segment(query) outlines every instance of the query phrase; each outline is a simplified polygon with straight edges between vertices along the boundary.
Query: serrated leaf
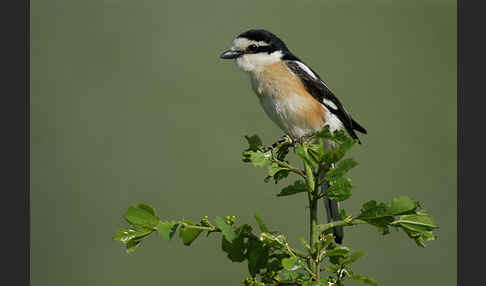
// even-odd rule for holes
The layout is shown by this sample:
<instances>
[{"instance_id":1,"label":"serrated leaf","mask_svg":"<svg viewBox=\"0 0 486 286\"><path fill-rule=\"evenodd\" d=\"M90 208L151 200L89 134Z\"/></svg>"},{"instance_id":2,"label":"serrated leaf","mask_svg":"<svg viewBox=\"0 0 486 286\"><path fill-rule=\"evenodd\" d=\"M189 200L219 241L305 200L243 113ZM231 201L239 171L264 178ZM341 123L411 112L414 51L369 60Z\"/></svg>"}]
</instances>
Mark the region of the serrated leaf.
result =
<instances>
[{"instance_id":1,"label":"serrated leaf","mask_svg":"<svg viewBox=\"0 0 486 286\"><path fill-rule=\"evenodd\" d=\"M227 254L227 256L231 261L236 262L241 262L245 260L245 257L246 245L244 240L244 236L240 235L235 239L234 238L233 242L229 242L223 235L222 240L222 248Z\"/></svg>"},{"instance_id":2,"label":"serrated leaf","mask_svg":"<svg viewBox=\"0 0 486 286\"><path fill-rule=\"evenodd\" d=\"M249 145L249 149L248 150L256 151L257 150L263 145L262 141L259 137L258 135L253 135L251 136L245 136L246 141L247 140Z\"/></svg>"},{"instance_id":3,"label":"serrated leaf","mask_svg":"<svg viewBox=\"0 0 486 286\"><path fill-rule=\"evenodd\" d=\"M418 202L409 198L405 196L400 196L402 197L392 199L387 205L388 208L391 215L397 215L410 214L414 212L419 206Z\"/></svg>"},{"instance_id":4,"label":"serrated leaf","mask_svg":"<svg viewBox=\"0 0 486 286\"><path fill-rule=\"evenodd\" d=\"M263 167L269 162L270 158L270 154L268 153L264 153L260 151L253 151L249 150L251 151L246 151L243 153L244 157L243 161L252 163L255 166L264 168Z\"/></svg>"},{"instance_id":5,"label":"serrated leaf","mask_svg":"<svg viewBox=\"0 0 486 286\"><path fill-rule=\"evenodd\" d=\"M325 152L322 138L319 138L318 142L311 144L308 145L308 152L309 154L315 162L319 162L323 161Z\"/></svg>"},{"instance_id":6,"label":"serrated leaf","mask_svg":"<svg viewBox=\"0 0 486 286\"><path fill-rule=\"evenodd\" d=\"M331 182L336 180L341 177L357 165L357 162L350 158L349 158L339 161L339 162L335 168L332 168L327 172L325 177L328 182Z\"/></svg>"},{"instance_id":7,"label":"serrated leaf","mask_svg":"<svg viewBox=\"0 0 486 286\"><path fill-rule=\"evenodd\" d=\"M281 180L287 177L288 177L289 173L288 169L282 169L276 173L273 177L267 176L267 179L266 177L265 182L267 182L271 179L273 178L276 185L280 180Z\"/></svg>"},{"instance_id":8,"label":"serrated leaf","mask_svg":"<svg viewBox=\"0 0 486 286\"><path fill-rule=\"evenodd\" d=\"M388 207L383 203L378 203L375 200L369 201L362 206L360 215L356 218L361 219L378 228L383 234L389 234L389 229L388 225L394 220L394 217L389 214Z\"/></svg>"},{"instance_id":9,"label":"serrated leaf","mask_svg":"<svg viewBox=\"0 0 486 286\"><path fill-rule=\"evenodd\" d=\"M248 269L251 275L254 276L260 273L261 270L265 268L268 260L268 248L264 247L262 242L254 238L248 239L247 255L248 265Z\"/></svg>"},{"instance_id":10,"label":"serrated leaf","mask_svg":"<svg viewBox=\"0 0 486 286\"><path fill-rule=\"evenodd\" d=\"M156 216L156 214L155 209L151 206L147 204L143 203L140 203L138 206L138 208L142 209L148 212L154 216Z\"/></svg>"},{"instance_id":11,"label":"serrated leaf","mask_svg":"<svg viewBox=\"0 0 486 286\"><path fill-rule=\"evenodd\" d=\"M331 134L329 125L326 124L320 131L315 134L317 137L330 139L333 138L332 134Z\"/></svg>"},{"instance_id":12,"label":"serrated leaf","mask_svg":"<svg viewBox=\"0 0 486 286\"><path fill-rule=\"evenodd\" d=\"M340 177L336 180L332 182L328 189L325 196L331 199L339 201L343 201L347 199L351 196L351 192L353 188L349 178L345 177Z\"/></svg>"},{"instance_id":13,"label":"serrated leaf","mask_svg":"<svg viewBox=\"0 0 486 286\"><path fill-rule=\"evenodd\" d=\"M233 242L233 241L237 236L236 232L234 227L228 224L220 217L216 217L214 221L216 225L221 231L225 239L229 241L227 242Z\"/></svg>"},{"instance_id":14,"label":"serrated leaf","mask_svg":"<svg viewBox=\"0 0 486 286\"><path fill-rule=\"evenodd\" d=\"M282 189L282 191L278 194L277 195L278 197L294 195L295 194L303 192L307 192L307 186L305 182L301 180L298 180L293 183L293 184L286 187Z\"/></svg>"},{"instance_id":15,"label":"serrated leaf","mask_svg":"<svg viewBox=\"0 0 486 286\"><path fill-rule=\"evenodd\" d=\"M134 229L132 228L121 228L116 234L113 238L113 240L121 242L125 244L132 240L136 240L137 239L142 238L152 233L153 229L143 228Z\"/></svg>"},{"instance_id":16,"label":"serrated leaf","mask_svg":"<svg viewBox=\"0 0 486 286\"><path fill-rule=\"evenodd\" d=\"M424 210L415 214L405 215L400 216L397 220L391 223L391 225L402 228L407 234L410 238L414 239L417 244L422 247L425 247L425 241L434 240L435 238L432 231L439 228L434 223L432 219L427 214Z\"/></svg>"},{"instance_id":17,"label":"serrated leaf","mask_svg":"<svg viewBox=\"0 0 486 286\"><path fill-rule=\"evenodd\" d=\"M202 231L201 229L190 227L195 225L194 224L194 223L189 220L182 220L183 223L180 228L179 235L182 240L184 245L189 246L199 235Z\"/></svg>"},{"instance_id":18,"label":"serrated leaf","mask_svg":"<svg viewBox=\"0 0 486 286\"><path fill-rule=\"evenodd\" d=\"M282 265L284 268L285 269L289 271L294 271L300 268L299 262L299 258L297 257L288 257L290 258L286 258L282 259Z\"/></svg>"},{"instance_id":19,"label":"serrated leaf","mask_svg":"<svg viewBox=\"0 0 486 286\"><path fill-rule=\"evenodd\" d=\"M279 166L277 163L274 162L269 166L268 171L268 176L272 176L272 177L280 171L284 170L288 170L288 168L284 168Z\"/></svg>"},{"instance_id":20,"label":"serrated leaf","mask_svg":"<svg viewBox=\"0 0 486 286\"><path fill-rule=\"evenodd\" d=\"M128 223L135 225L149 228L153 228L158 224L159 220L159 218L155 216L150 212L142 208L138 208L133 206L130 206L127 211L127 212L124 216Z\"/></svg>"},{"instance_id":21,"label":"serrated leaf","mask_svg":"<svg viewBox=\"0 0 486 286\"><path fill-rule=\"evenodd\" d=\"M326 158L326 162L331 163L335 163L342 159L347 153L356 143L357 141L348 136L341 132L336 133L336 131L331 140L337 143L337 146L330 151L325 154L324 157Z\"/></svg>"},{"instance_id":22,"label":"serrated leaf","mask_svg":"<svg viewBox=\"0 0 486 286\"><path fill-rule=\"evenodd\" d=\"M161 221L157 224L156 229L164 239L169 240L171 239L177 230L177 229L179 225L178 223L174 221L168 222L169 221L165 221L163 222Z\"/></svg>"}]
</instances>

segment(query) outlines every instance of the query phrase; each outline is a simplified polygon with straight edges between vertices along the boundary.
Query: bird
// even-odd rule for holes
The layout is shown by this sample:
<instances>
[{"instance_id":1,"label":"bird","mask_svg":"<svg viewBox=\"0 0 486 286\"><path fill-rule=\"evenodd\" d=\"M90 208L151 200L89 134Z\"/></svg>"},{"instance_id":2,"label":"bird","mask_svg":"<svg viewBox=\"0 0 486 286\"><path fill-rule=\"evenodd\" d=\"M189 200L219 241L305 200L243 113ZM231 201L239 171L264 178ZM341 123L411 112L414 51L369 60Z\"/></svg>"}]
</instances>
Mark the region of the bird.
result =
<instances>
[{"instance_id":1,"label":"bird","mask_svg":"<svg viewBox=\"0 0 486 286\"><path fill-rule=\"evenodd\" d=\"M367 130L355 121L346 110L343 105L317 73L291 52L283 41L270 31L263 29L252 29L238 35L233 42L231 48L219 54L221 59L233 59L239 69L249 74L252 88L265 112L272 121L284 132L293 139L298 140L312 135L321 130L327 124L331 132L338 130L345 129L350 136L361 144L356 132L367 134ZM339 201L324 198L324 203L329 222L341 220ZM343 226L332 228L336 243L341 244L344 236ZM321 187L324 193L327 189L328 185L324 182ZM332 142L326 142L327 148L332 148ZM326 175L321 173L321 177Z\"/></svg>"}]
</instances>

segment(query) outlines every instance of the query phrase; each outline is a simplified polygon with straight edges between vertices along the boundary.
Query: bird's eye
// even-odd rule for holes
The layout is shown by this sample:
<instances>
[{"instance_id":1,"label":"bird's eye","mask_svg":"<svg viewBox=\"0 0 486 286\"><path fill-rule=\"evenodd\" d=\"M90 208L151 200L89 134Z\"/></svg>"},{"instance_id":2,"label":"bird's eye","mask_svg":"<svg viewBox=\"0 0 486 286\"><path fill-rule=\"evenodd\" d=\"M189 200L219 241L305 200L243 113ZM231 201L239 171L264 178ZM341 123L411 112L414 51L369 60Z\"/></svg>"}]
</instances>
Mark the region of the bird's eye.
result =
<instances>
[{"instance_id":1,"label":"bird's eye","mask_svg":"<svg viewBox=\"0 0 486 286\"><path fill-rule=\"evenodd\" d=\"M251 52L255 52L257 50L257 46L253 44L252 44L248 46L248 50Z\"/></svg>"}]
</instances>

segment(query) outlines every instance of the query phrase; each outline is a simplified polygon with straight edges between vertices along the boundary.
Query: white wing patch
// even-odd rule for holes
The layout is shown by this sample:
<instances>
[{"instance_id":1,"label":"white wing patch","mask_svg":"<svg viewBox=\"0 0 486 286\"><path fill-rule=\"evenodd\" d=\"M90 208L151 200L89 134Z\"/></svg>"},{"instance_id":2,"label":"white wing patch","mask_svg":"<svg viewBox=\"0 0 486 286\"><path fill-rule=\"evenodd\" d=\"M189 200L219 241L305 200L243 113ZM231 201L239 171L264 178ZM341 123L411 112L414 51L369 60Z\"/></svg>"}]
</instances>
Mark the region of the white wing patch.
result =
<instances>
[{"instance_id":1,"label":"white wing patch","mask_svg":"<svg viewBox=\"0 0 486 286\"><path fill-rule=\"evenodd\" d=\"M305 71L308 74L314 79L318 79L318 78L311 70L311 69L306 66L306 65L299 61L295 61L301 69Z\"/></svg>"},{"instance_id":2,"label":"white wing patch","mask_svg":"<svg viewBox=\"0 0 486 286\"><path fill-rule=\"evenodd\" d=\"M325 87L329 89L327 85L313 73L311 69L309 68L303 63L299 61L295 61L302 70L303 70L314 79L317 80L319 80ZM334 106L330 104L329 104L327 105ZM337 108L333 107L334 108L336 109Z\"/></svg>"},{"instance_id":3,"label":"white wing patch","mask_svg":"<svg viewBox=\"0 0 486 286\"><path fill-rule=\"evenodd\" d=\"M321 99L324 101L322 102L335 110L337 110L338 109L336 105L332 101L325 98Z\"/></svg>"}]
</instances>

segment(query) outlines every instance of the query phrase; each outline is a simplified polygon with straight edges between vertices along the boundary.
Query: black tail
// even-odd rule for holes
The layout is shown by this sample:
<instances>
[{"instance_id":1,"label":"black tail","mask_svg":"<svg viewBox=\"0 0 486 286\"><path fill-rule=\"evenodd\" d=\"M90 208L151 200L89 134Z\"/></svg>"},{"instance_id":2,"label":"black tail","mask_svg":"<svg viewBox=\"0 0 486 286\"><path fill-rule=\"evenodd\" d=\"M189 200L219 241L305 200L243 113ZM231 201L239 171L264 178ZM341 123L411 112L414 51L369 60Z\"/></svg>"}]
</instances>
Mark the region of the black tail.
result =
<instances>
[{"instance_id":1,"label":"black tail","mask_svg":"<svg viewBox=\"0 0 486 286\"><path fill-rule=\"evenodd\" d=\"M337 221L338 221L342 220L340 212L339 203L339 202L335 200L331 200L324 196L323 200L326 211L328 222ZM342 243L344 236L344 231L343 226L333 227L333 233L335 237L335 241L340 244ZM325 194L327 190L328 186L327 182L325 181L324 181L321 186L322 192ZM320 177L321 179L325 177L325 172L322 172Z\"/></svg>"},{"instance_id":2,"label":"black tail","mask_svg":"<svg viewBox=\"0 0 486 286\"><path fill-rule=\"evenodd\" d=\"M353 119L351 119L352 121L352 129L353 129L361 133L366 134L367 134L367 130L364 128Z\"/></svg>"},{"instance_id":3,"label":"black tail","mask_svg":"<svg viewBox=\"0 0 486 286\"><path fill-rule=\"evenodd\" d=\"M342 219L340 214L339 203L339 202L335 200L331 200L326 197L324 197L324 204L325 206L328 219L328 222L337 221L341 220ZM342 243L344 236L344 231L343 226L333 227L333 233L335 237L335 241L340 244Z\"/></svg>"}]
</instances>

